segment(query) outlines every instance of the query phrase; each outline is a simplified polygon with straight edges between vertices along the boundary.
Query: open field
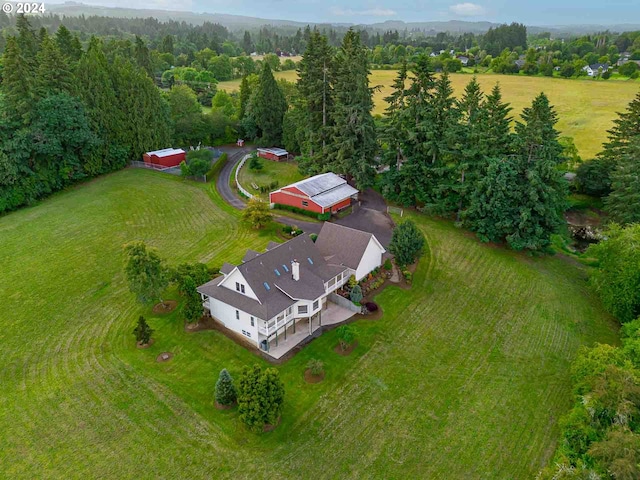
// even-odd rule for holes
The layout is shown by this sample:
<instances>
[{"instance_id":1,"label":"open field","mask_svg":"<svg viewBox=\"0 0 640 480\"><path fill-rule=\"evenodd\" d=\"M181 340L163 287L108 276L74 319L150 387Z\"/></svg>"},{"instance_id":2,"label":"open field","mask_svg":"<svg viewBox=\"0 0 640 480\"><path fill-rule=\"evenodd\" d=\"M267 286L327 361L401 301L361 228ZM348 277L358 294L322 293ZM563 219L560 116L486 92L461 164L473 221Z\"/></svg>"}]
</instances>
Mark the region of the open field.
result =
<instances>
[{"instance_id":1,"label":"open field","mask_svg":"<svg viewBox=\"0 0 640 480\"><path fill-rule=\"evenodd\" d=\"M500 83L505 101L512 103L514 117L518 117L524 107L528 106L534 97L542 91L546 93L559 114L558 128L563 134L574 138L576 146L584 159L589 159L599 152L602 144L607 138L606 130L610 129L617 112L622 111L640 90L640 81L597 81L586 79L565 79L489 74L481 74L476 77L487 94L496 82ZM371 75L371 85L381 87L374 96L375 107L374 113L383 114L385 107L384 98L390 94L392 82L397 72L389 70L374 70ZM466 74L452 74L451 78L456 94L461 94L473 75ZM239 89L240 79L228 82L220 82L217 87L231 91ZM275 77L295 81L298 75L295 71L276 72Z\"/></svg>"},{"instance_id":2,"label":"open field","mask_svg":"<svg viewBox=\"0 0 640 480\"><path fill-rule=\"evenodd\" d=\"M263 166L262 170L250 170L248 161L240 171L238 178L241 185L251 193L257 195L263 199L268 199L269 195L268 192L263 194L256 190L251 186L254 183L259 186L267 186L277 181L280 188L303 179L304 177L298 170L298 166L296 162L277 162L264 159L260 159Z\"/></svg>"},{"instance_id":3,"label":"open field","mask_svg":"<svg viewBox=\"0 0 640 480\"><path fill-rule=\"evenodd\" d=\"M404 212L416 220L428 239L429 249L417 268L412 291L389 288L377 298L385 313L381 320L357 322L359 346L350 357L339 357L331 349L337 343L335 332L327 332L279 369L287 391L282 423L273 433L256 436L245 431L234 412L213 409L213 386L220 368L227 367L236 376L243 364L265 363L216 331L185 334L177 313L158 317L136 304L123 281L121 246L139 238L158 248L171 263L198 260L219 266L224 260L238 262L248 247L260 250L275 237L274 230L258 233L238 224L239 213L224 205L211 184L194 184L155 172L125 169L50 198L40 204L0 218L0 295L3 300L0 327L1 386L0 419L2 476L9 478L480 478L531 478L551 456L558 433L556 420L571 404L568 367L579 345L615 341L615 327L586 289L583 272L557 258L534 259L481 244L451 224ZM131 332L140 313L149 315L156 343L148 350L136 350ZM303 382L303 371L309 358L320 358L326 363L326 381L312 386ZM163 350L175 353L173 361L159 365L154 359Z\"/></svg>"}]
</instances>

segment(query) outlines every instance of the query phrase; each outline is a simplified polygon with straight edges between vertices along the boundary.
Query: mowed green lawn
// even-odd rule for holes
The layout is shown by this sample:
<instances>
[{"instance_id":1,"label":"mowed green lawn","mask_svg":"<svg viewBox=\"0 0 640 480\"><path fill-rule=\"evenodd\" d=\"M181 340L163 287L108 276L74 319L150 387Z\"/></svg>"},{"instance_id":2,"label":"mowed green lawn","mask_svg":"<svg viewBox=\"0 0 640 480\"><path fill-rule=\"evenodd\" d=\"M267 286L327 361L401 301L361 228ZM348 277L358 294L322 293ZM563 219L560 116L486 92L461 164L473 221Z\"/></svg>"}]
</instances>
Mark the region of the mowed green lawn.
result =
<instances>
[{"instance_id":1,"label":"mowed green lawn","mask_svg":"<svg viewBox=\"0 0 640 480\"><path fill-rule=\"evenodd\" d=\"M280 187L285 186L303 179L305 177L298 171L298 164L292 161L284 162L277 162L265 159L260 159L263 168L259 170L253 170L249 168L249 162L247 162L240 171L238 178L241 185L251 193L259 196L264 199L268 199L268 192L263 194L258 190L254 189L252 185L263 186L267 186L276 181Z\"/></svg>"},{"instance_id":2,"label":"mowed green lawn","mask_svg":"<svg viewBox=\"0 0 640 480\"><path fill-rule=\"evenodd\" d=\"M502 90L504 100L511 103L516 120L524 107L529 106L534 97L544 90L559 114L558 130L564 135L573 137L578 150L584 159L590 159L600 151L602 143L607 140L607 130L611 128L617 112L624 111L629 103L640 90L640 81L596 81L589 79L567 79L489 74L480 74L476 77L486 93L499 81ZM386 107L384 100L391 92L391 86L397 72L389 70L373 70L370 79L371 86L380 86L374 96L374 113L383 114ZM473 76L469 74L452 74L451 79L456 95L461 95L466 85ZM230 91L239 90L240 80L220 82L217 87ZM276 77L293 81L297 80L297 73L293 71L276 72Z\"/></svg>"},{"instance_id":3,"label":"mowed green lawn","mask_svg":"<svg viewBox=\"0 0 640 480\"><path fill-rule=\"evenodd\" d=\"M121 248L127 241L143 239L173 263L198 260L219 266L224 260L239 262L246 248L263 249L276 230L257 233L239 224L237 213L223 204L211 185L195 185L155 172L127 169L54 196L41 204L0 218L0 296L3 305L0 320L0 385L1 477L17 478L531 478L550 458L558 435L557 420L571 404L568 367L579 345L615 341L615 327L586 289L583 273L561 259L534 259L483 245L448 223L410 214L427 236L429 248L419 265L411 291L389 288L377 298L385 313L381 320L357 322L359 346L350 357L341 357L331 351L337 342L335 332L327 332L279 369L287 389L282 423L274 432L257 436L246 431L233 411L220 412L213 407L213 385L222 366L237 375L244 364L266 363L217 332L185 333L177 313L157 318L136 303L123 279ZM149 315L156 343L148 350L136 350L131 332L140 313ZM315 386L304 383L303 371L310 357L325 361L327 380ZM165 350L176 354L171 362L160 364L154 358Z\"/></svg>"}]
</instances>

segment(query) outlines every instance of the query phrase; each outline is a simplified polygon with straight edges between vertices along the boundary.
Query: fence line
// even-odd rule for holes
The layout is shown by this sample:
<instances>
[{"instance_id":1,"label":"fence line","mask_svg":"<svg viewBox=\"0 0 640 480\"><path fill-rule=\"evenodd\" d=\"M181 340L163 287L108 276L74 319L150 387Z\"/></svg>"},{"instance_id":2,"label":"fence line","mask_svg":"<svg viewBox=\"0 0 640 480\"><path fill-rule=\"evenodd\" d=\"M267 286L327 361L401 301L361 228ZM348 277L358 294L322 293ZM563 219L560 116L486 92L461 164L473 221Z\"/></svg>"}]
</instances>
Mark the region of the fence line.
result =
<instances>
[{"instance_id":1,"label":"fence line","mask_svg":"<svg viewBox=\"0 0 640 480\"><path fill-rule=\"evenodd\" d=\"M238 164L238 165L235 172L235 180L238 190L249 199L253 198L253 195L241 186L238 179L239 173L241 169L244 165L246 161L251 155L252 154L246 154L242 159Z\"/></svg>"},{"instance_id":2,"label":"fence line","mask_svg":"<svg viewBox=\"0 0 640 480\"><path fill-rule=\"evenodd\" d=\"M388 206L387 207L387 213L392 213L399 214L402 218L403 214L403 209L398 207Z\"/></svg>"}]
</instances>

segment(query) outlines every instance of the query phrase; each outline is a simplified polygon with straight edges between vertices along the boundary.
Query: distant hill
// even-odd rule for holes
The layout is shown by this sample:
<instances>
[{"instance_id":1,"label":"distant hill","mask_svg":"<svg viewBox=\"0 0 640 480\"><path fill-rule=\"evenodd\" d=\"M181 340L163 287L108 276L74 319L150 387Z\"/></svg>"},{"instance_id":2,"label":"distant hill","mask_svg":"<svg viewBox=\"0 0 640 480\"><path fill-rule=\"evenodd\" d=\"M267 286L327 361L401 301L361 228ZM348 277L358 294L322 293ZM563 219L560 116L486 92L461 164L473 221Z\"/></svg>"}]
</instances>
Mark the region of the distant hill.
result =
<instances>
[{"instance_id":1,"label":"distant hill","mask_svg":"<svg viewBox=\"0 0 640 480\"><path fill-rule=\"evenodd\" d=\"M271 19L216 13L199 13L180 11L93 6L75 2L67 2L63 4L47 4L48 13L71 16L89 15L130 18L145 18L152 17L162 21L174 20L187 22L196 25L206 22L219 23L231 30L255 29L263 25L270 25L283 27L302 28L308 25L330 25L338 27L348 27L353 25L346 23L334 23L300 22L287 20ZM382 31L389 30L418 30L435 33L439 32L460 33L468 32L477 34L486 32L489 28L498 26L498 23L460 21L456 20L444 21L405 22L398 20L389 20L384 22L358 25L358 27ZM538 33L548 31L557 35L562 34L582 34L598 32L608 30L614 32L640 30L640 23L634 24L602 25L531 26L527 26L529 33Z\"/></svg>"}]
</instances>

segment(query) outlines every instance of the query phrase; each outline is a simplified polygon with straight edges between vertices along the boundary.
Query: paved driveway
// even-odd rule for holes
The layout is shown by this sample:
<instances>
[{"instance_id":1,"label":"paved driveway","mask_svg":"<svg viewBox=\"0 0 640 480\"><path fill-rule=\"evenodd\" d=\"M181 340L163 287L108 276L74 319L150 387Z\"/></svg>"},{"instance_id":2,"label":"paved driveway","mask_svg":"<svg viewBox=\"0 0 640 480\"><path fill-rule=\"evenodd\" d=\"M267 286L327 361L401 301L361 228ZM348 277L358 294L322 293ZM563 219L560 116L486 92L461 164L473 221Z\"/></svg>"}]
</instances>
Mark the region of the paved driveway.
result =
<instances>
[{"instance_id":1,"label":"paved driveway","mask_svg":"<svg viewBox=\"0 0 640 480\"><path fill-rule=\"evenodd\" d=\"M341 219L335 220L335 223L368 232L373 233L383 246L387 247L391 239L392 231L395 225L391 218L386 212L386 204L383 197L372 189L368 189L360 194L359 198L361 205L355 212Z\"/></svg>"},{"instance_id":2,"label":"paved driveway","mask_svg":"<svg viewBox=\"0 0 640 480\"><path fill-rule=\"evenodd\" d=\"M241 200L229 184L232 172L236 164L248 153L252 150L251 148L230 146L223 146L219 149L228 155L227 163L222 167L216 183L216 188L224 200L232 206L238 209L244 209L246 206L243 200ZM322 223L310 222L294 219L278 215L274 215L275 221L284 225L297 226L307 233L319 233Z\"/></svg>"}]
</instances>

